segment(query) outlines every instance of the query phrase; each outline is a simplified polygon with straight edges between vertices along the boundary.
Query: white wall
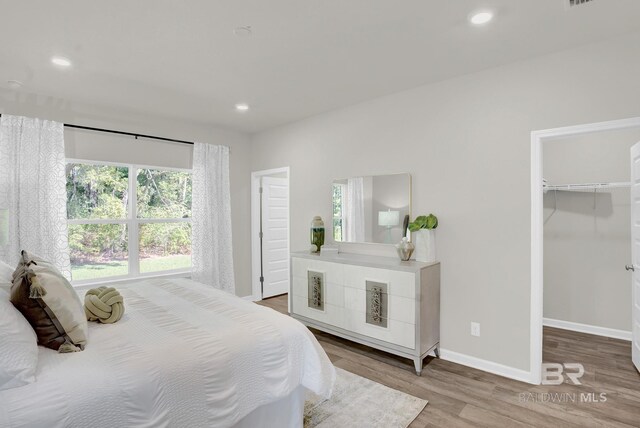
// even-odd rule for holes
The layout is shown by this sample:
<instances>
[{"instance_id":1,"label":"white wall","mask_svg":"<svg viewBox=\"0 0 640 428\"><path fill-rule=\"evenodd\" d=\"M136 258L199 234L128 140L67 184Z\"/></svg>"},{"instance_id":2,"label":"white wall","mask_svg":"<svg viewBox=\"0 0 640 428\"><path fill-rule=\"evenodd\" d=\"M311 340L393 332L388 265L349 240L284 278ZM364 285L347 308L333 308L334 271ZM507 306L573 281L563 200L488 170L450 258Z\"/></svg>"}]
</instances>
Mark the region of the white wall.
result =
<instances>
[{"instance_id":1,"label":"white wall","mask_svg":"<svg viewBox=\"0 0 640 428\"><path fill-rule=\"evenodd\" d=\"M627 331L631 331L631 275L623 267L631 261L630 216L630 197L628 187L594 192L548 192L544 196L544 318L559 320ZM630 147L640 140L640 130L611 131L547 141L543 145L543 165L544 177L553 184L608 182L630 182Z\"/></svg>"},{"instance_id":2,"label":"white wall","mask_svg":"<svg viewBox=\"0 0 640 428\"><path fill-rule=\"evenodd\" d=\"M308 223L315 214L331 218L330 192L332 179L340 177L381 174L405 171L413 175L413 215L432 212L441 219L437 233L438 255L442 262L441 337L443 348L525 371L529 371L530 319L530 132L534 130L636 116L640 116L640 58L637 54L640 43L640 34L547 56L425 86L310 118L299 122L254 135L252 139L252 171L289 165L291 169L292 250L308 249ZM393 248L368 244L360 249L394 255ZM469 327L472 321L481 323L482 337L471 337Z\"/></svg>"},{"instance_id":3,"label":"white wall","mask_svg":"<svg viewBox=\"0 0 640 428\"><path fill-rule=\"evenodd\" d=\"M133 111L115 110L91 105L74 103L54 98L0 89L0 113L42 118L80 125L98 127L185 140L227 145L231 149L230 162L231 202L233 227L234 263L237 295L243 296L251 294L250 269L251 262L250 255L250 164L249 139L247 135L206 125L150 116ZM191 162L190 148L163 143L106 136L69 129L65 132L67 157L130 162L151 165L189 167Z\"/></svg>"},{"instance_id":4,"label":"white wall","mask_svg":"<svg viewBox=\"0 0 640 428\"><path fill-rule=\"evenodd\" d=\"M135 139L129 136L122 136L113 134L82 130L65 127L65 153L68 158L115 162L189 169L192 165L193 145L181 144L150 139Z\"/></svg>"}]
</instances>

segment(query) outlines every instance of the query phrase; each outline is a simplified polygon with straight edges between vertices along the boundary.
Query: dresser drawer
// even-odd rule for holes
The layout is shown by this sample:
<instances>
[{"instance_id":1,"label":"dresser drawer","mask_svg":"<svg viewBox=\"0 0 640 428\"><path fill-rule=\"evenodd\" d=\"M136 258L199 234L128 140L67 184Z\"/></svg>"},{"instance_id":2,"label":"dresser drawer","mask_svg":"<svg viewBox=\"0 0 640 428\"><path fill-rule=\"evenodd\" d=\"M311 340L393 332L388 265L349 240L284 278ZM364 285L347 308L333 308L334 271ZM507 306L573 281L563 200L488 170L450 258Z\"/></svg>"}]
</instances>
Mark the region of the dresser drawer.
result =
<instances>
[{"instance_id":1,"label":"dresser drawer","mask_svg":"<svg viewBox=\"0 0 640 428\"><path fill-rule=\"evenodd\" d=\"M387 284L387 293L391 295L414 299L416 298L416 277L414 273L352 265L345 265L343 269L343 282L344 286L365 290L367 281L373 281Z\"/></svg>"},{"instance_id":2,"label":"dresser drawer","mask_svg":"<svg viewBox=\"0 0 640 428\"><path fill-rule=\"evenodd\" d=\"M366 321L367 317L364 312L351 311L345 310L343 315L344 321L344 328L355 333L379 340L411 349L415 349L415 325L405 323L391 319L387 319L387 326L383 327L367 323Z\"/></svg>"},{"instance_id":3,"label":"dresser drawer","mask_svg":"<svg viewBox=\"0 0 640 428\"><path fill-rule=\"evenodd\" d=\"M340 307L344 307L344 292L342 286L334 283L327 283L325 278L324 289L324 303ZM305 299L309 299L309 290L308 277L306 273L304 278L296 276L292 277L292 295L304 298Z\"/></svg>"},{"instance_id":4,"label":"dresser drawer","mask_svg":"<svg viewBox=\"0 0 640 428\"><path fill-rule=\"evenodd\" d=\"M385 294L384 301L386 305L384 311L387 319L399 321L408 324L414 325L416 314L415 300L403 297ZM349 287L344 287L344 306L347 311L352 311L366 314L368 302L366 290Z\"/></svg>"},{"instance_id":5,"label":"dresser drawer","mask_svg":"<svg viewBox=\"0 0 640 428\"><path fill-rule=\"evenodd\" d=\"M325 303L322 310L309 307L308 300L309 299L299 296L294 295L289 297L292 301L293 313L299 315L306 317L310 319L324 323L328 325L337 327L344 328L344 308L327 303Z\"/></svg>"},{"instance_id":6,"label":"dresser drawer","mask_svg":"<svg viewBox=\"0 0 640 428\"><path fill-rule=\"evenodd\" d=\"M325 281L333 284L342 285L344 284L344 264L326 262L318 260L312 260L301 258L292 258L292 276L300 278L307 279L307 274L309 270L315 271L323 273L325 277Z\"/></svg>"}]
</instances>

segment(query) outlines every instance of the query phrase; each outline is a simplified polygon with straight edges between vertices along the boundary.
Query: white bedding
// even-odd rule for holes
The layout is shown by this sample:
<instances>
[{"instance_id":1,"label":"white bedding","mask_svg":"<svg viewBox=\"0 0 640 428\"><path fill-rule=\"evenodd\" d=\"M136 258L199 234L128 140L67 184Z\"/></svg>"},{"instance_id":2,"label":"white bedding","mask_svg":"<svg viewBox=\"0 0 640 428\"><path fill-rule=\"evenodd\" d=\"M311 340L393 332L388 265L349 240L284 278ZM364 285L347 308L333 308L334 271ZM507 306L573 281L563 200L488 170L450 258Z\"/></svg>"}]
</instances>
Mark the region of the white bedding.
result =
<instances>
[{"instance_id":1,"label":"white bedding","mask_svg":"<svg viewBox=\"0 0 640 428\"><path fill-rule=\"evenodd\" d=\"M285 397L301 385L321 396L329 397L335 378L335 370L315 338L302 324L277 312L187 279L151 279L115 285L124 296L126 311L122 319L113 325L90 323L88 344L83 352L64 354L40 347L36 383L0 392L0 425L15 427L217 427L232 426L258 407Z\"/></svg>"}]
</instances>

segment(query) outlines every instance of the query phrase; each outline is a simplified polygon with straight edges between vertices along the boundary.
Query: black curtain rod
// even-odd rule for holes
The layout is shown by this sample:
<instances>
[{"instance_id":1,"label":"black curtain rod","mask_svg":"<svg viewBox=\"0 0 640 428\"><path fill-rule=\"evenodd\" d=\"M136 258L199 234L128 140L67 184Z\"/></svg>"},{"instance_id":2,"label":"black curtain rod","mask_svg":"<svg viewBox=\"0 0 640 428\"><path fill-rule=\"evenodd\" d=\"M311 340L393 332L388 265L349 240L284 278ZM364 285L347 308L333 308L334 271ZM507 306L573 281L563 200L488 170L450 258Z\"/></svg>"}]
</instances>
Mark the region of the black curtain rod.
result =
<instances>
[{"instance_id":1,"label":"black curtain rod","mask_svg":"<svg viewBox=\"0 0 640 428\"><path fill-rule=\"evenodd\" d=\"M149 139L153 139L163 141L179 143L184 144L194 145L194 142L183 140L147 135L107 129L77 125L64 123L65 127L84 130L100 132L122 135L132 136L136 139L141 138ZM0 118L2 115L0 113Z\"/></svg>"},{"instance_id":2,"label":"black curtain rod","mask_svg":"<svg viewBox=\"0 0 640 428\"><path fill-rule=\"evenodd\" d=\"M64 126L70 128L86 130L100 132L131 136L135 137L137 139L139 138L152 139L183 144L194 145L194 142L163 137L154 136L142 134L133 133L122 131L112 130L100 128L83 126L80 125L68 124L65 123Z\"/></svg>"}]
</instances>

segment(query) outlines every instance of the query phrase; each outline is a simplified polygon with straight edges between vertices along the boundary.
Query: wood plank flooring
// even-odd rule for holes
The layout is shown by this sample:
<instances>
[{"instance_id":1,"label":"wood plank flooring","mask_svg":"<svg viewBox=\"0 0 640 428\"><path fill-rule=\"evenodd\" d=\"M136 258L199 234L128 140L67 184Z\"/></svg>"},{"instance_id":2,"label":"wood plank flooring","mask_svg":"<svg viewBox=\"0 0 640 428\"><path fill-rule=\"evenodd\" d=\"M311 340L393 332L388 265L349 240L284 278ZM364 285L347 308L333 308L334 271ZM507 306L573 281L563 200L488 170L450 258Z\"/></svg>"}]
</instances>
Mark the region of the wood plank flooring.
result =
<instances>
[{"instance_id":1,"label":"wood plank flooring","mask_svg":"<svg viewBox=\"0 0 640 428\"><path fill-rule=\"evenodd\" d=\"M574 385L567 380L561 385L532 385L512 380L439 359L427 357L421 378L415 375L412 361L398 357L315 330L313 332L335 366L412 395L428 400L429 404L409 427L640 427L640 375L632 364L630 342L545 327L544 332L544 361L552 363L582 363L586 372L580 380L583 385ZM287 295L282 295L258 303L287 314ZM601 393L606 394L606 402L587 402L588 397L600 398Z\"/></svg>"}]
</instances>

